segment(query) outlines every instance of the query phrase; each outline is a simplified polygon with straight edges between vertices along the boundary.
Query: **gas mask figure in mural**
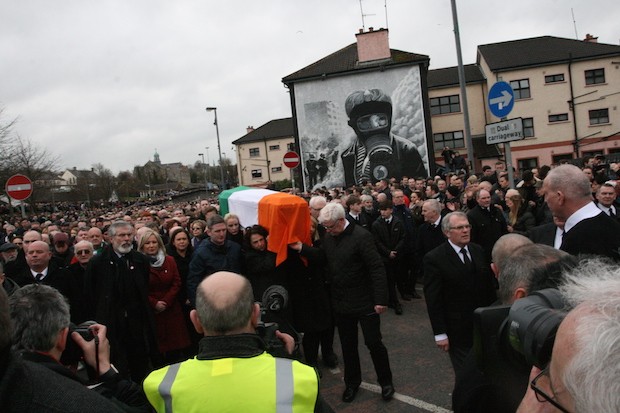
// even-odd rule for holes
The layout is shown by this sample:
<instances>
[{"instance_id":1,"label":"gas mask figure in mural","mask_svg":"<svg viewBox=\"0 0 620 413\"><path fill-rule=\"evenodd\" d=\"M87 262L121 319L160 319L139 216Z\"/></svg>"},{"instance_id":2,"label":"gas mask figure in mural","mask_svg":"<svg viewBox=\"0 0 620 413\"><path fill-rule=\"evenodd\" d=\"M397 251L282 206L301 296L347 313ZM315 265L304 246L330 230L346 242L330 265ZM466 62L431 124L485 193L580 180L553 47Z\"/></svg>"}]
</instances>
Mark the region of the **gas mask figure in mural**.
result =
<instances>
[{"instance_id":1,"label":"gas mask figure in mural","mask_svg":"<svg viewBox=\"0 0 620 413\"><path fill-rule=\"evenodd\" d=\"M415 145L406 139L391 134L392 114L392 105L390 97L379 89L352 92L345 101L345 109L349 119L348 124L355 131L357 138L352 145L342 155L346 186L359 185L365 180L374 183L379 180L393 177L400 178L404 175L414 177L426 177L427 173L421 157Z\"/></svg>"}]
</instances>

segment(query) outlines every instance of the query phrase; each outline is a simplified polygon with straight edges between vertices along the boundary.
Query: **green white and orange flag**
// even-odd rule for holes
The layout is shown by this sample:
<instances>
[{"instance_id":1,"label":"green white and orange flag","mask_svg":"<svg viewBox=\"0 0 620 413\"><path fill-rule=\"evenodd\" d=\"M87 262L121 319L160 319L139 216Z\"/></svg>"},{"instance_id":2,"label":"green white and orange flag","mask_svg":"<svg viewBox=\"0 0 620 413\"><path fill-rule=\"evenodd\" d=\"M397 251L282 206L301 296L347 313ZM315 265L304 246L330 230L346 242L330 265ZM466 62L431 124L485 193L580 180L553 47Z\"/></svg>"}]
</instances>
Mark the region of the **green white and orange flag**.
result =
<instances>
[{"instance_id":1,"label":"green white and orange flag","mask_svg":"<svg viewBox=\"0 0 620 413\"><path fill-rule=\"evenodd\" d=\"M228 212L238 215L241 227L247 227L258 224L266 228L269 232L268 249L277 254L276 265L280 264L287 258L288 244L300 241L306 244L311 244L310 235L310 217L307 202L298 196L265 189L248 188L243 186L224 191L219 195L220 213L223 217Z\"/></svg>"}]
</instances>

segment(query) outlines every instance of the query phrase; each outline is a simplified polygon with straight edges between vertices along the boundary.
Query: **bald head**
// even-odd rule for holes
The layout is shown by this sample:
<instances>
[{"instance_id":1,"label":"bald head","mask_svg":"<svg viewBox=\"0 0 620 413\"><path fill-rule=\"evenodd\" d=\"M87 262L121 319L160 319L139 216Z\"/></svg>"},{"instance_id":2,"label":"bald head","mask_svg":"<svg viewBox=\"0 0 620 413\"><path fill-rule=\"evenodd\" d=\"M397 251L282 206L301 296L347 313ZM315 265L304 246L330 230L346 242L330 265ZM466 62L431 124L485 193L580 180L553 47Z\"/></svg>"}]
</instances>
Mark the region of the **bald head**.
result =
<instances>
[{"instance_id":1,"label":"bald head","mask_svg":"<svg viewBox=\"0 0 620 413\"><path fill-rule=\"evenodd\" d=\"M523 245L534 244L531 240L524 236L519 234L506 234L499 238L492 250L492 261L493 263L492 268L496 276L500 274L506 260L515 250Z\"/></svg>"},{"instance_id":2,"label":"bald head","mask_svg":"<svg viewBox=\"0 0 620 413\"><path fill-rule=\"evenodd\" d=\"M26 232L23 237L23 247L24 253L27 253L28 248L30 244L36 241L41 241L42 239L42 234L37 231L32 230Z\"/></svg>"},{"instance_id":3,"label":"bald head","mask_svg":"<svg viewBox=\"0 0 620 413\"><path fill-rule=\"evenodd\" d=\"M544 180L542 189L547 203L554 216L557 216L565 221L568 218L575 212L587 204L592 201L591 188L590 182L580 169L573 165L565 164L552 169Z\"/></svg>"},{"instance_id":4,"label":"bald head","mask_svg":"<svg viewBox=\"0 0 620 413\"><path fill-rule=\"evenodd\" d=\"M26 254L26 260L28 265L32 271L39 272L45 270L48 266L52 255L48 244L42 241L33 241L29 246L28 251Z\"/></svg>"},{"instance_id":5,"label":"bald head","mask_svg":"<svg viewBox=\"0 0 620 413\"><path fill-rule=\"evenodd\" d=\"M258 320L259 308L254 303L253 292L248 279L238 274L221 271L213 274L205 278L198 287L196 297L196 310L192 311L192 320L197 330L207 335L224 335L244 333L253 333Z\"/></svg>"}]
</instances>

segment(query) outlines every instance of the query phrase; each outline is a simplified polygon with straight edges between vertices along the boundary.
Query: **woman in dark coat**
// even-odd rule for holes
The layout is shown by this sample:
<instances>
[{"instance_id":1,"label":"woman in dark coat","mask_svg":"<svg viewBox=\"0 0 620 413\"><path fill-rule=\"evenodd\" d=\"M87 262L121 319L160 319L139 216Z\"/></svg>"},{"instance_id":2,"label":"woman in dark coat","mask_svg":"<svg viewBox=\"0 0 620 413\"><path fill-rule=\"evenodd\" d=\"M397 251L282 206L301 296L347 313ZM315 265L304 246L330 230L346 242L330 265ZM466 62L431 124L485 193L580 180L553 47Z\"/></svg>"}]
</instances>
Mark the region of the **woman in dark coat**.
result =
<instances>
[{"instance_id":1,"label":"woman in dark coat","mask_svg":"<svg viewBox=\"0 0 620 413\"><path fill-rule=\"evenodd\" d=\"M235 242L242 246L243 246L244 242L244 233L240 225L239 219L237 215L231 213L227 213L224 217L224 219L227 229L227 239L231 241Z\"/></svg>"},{"instance_id":2,"label":"woman in dark coat","mask_svg":"<svg viewBox=\"0 0 620 413\"><path fill-rule=\"evenodd\" d=\"M529 207L528 203L524 202L524 201L518 190L513 189L509 189L506 194L505 202L508 208L506 215L506 219L508 232L513 232L521 234L524 234L536 225L536 220Z\"/></svg>"},{"instance_id":3,"label":"woman in dark coat","mask_svg":"<svg viewBox=\"0 0 620 413\"><path fill-rule=\"evenodd\" d=\"M183 350L190 346L190 341L180 304L176 298L181 288L181 279L174 258L166 254L162 239L157 232L150 230L144 233L139 244L139 251L146 255L150 261L149 292L148 299L155 315L156 334L160 360L155 361L161 365L171 364L183 360Z\"/></svg>"}]
</instances>

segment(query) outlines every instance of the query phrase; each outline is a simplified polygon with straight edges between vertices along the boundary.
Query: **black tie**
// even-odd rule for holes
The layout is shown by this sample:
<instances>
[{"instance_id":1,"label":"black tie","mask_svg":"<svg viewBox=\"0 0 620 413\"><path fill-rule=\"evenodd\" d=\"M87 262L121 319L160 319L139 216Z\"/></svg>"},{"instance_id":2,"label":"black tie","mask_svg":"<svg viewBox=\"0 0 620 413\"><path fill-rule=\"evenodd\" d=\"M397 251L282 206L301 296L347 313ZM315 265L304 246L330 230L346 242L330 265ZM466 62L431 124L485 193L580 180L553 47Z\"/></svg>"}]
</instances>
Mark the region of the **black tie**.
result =
<instances>
[{"instance_id":1,"label":"black tie","mask_svg":"<svg viewBox=\"0 0 620 413\"><path fill-rule=\"evenodd\" d=\"M358 216L360 215L356 216L355 221L359 223L360 221L360 216Z\"/></svg>"},{"instance_id":2,"label":"black tie","mask_svg":"<svg viewBox=\"0 0 620 413\"><path fill-rule=\"evenodd\" d=\"M464 248L463 247L460 251L463 256L464 260L464 263L468 269L469 268L471 267L471 260L470 260L466 249Z\"/></svg>"},{"instance_id":3,"label":"black tie","mask_svg":"<svg viewBox=\"0 0 620 413\"><path fill-rule=\"evenodd\" d=\"M611 207L609 209L609 216L613 218L615 218L616 215L614 213Z\"/></svg>"},{"instance_id":4,"label":"black tie","mask_svg":"<svg viewBox=\"0 0 620 413\"><path fill-rule=\"evenodd\" d=\"M38 273L35 278L35 279L37 283L42 281L42 280L44 276L42 273Z\"/></svg>"}]
</instances>

